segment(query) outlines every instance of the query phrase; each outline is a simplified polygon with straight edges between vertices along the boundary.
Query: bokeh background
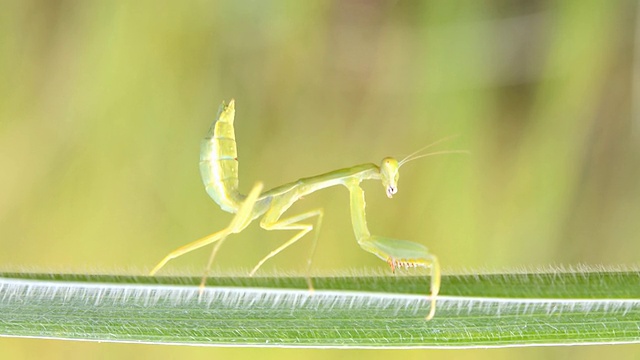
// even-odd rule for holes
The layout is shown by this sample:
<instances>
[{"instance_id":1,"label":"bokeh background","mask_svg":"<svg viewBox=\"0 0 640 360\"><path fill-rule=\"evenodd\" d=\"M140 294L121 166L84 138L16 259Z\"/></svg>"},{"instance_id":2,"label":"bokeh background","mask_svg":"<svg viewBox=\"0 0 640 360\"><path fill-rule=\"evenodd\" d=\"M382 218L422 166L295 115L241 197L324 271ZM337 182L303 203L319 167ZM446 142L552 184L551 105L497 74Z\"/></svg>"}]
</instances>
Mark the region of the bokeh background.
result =
<instances>
[{"instance_id":1,"label":"bokeh background","mask_svg":"<svg viewBox=\"0 0 640 360\"><path fill-rule=\"evenodd\" d=\"M198 168L199 145L222 100L236 99L241 188L247 192L257 179L271 187L311 175L366 162L377 162L386 155L402 156L445 136L459 135L436 150L469 150L469 155L438 155L403 166L398 195L389 201L379 183L364 183L372 233L423 242L440 258L446 273L581 266L632 266L638 262L640 225L640 12L637 1L246 1L4 1L0 1L0 261L3 270L145 273L171 249L226 226L230 220L203 191ZM207 349L15 339L1 339L0 352L7 358L229 358L337 358L348 357L423 359L427 357L508 359L634 357L640 350L639 346L443 351L328 351L261 349ZM386 270L386 264L357 247L350 225L347 190L335 187L304 198L289 214L321 206L327 211L313 267L318 272L363 269ZM288 237L286 233L268 233L255 224L226 243L217 260L218 270L247 269ZM303 240L264 266L267 273L303 271L309 242ZM209 252L201 250L170 263L165 273L201 273Z\"/></svg>"}]
</instances>

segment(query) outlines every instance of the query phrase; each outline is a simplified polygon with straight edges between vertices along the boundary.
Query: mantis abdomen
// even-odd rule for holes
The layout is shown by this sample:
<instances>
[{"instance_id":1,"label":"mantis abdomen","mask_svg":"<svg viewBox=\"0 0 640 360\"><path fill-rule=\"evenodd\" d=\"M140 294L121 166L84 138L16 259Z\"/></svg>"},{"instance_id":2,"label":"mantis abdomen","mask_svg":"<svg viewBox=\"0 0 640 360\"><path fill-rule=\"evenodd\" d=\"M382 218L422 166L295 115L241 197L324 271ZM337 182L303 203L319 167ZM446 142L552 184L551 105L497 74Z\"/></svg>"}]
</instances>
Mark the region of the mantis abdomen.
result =
<instances>
[{"instance_id":1,"label":"mantis abdomen","mask_svg":"<svg viewBox=\"0 0 640 360\"><path fill-rule=\"evenodd\" d=\"M238 165L236 141L233 123L234 117L234 104L233 99L226 107L224 103L219 110L218 119L211 128L207 136L201 143L200 162L200 170L202 179L208 194L224 211L235 213L246 197L238 192Z\"/></svg>"}]
</instances>

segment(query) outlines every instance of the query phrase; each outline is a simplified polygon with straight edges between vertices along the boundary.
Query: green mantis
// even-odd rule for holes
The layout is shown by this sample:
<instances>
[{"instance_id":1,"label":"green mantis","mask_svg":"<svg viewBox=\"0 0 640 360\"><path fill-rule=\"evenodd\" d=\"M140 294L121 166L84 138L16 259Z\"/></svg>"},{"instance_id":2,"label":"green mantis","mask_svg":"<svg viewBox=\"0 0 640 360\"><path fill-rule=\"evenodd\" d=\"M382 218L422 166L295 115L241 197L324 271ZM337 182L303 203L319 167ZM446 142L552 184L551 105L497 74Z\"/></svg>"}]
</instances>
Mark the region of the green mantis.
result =
<instances>
[{"instance_id":1,"label":"green mantis","mask_svg":"<svg viewBox=\"0 0 640 360\"><path fill-rule=\"evenodd\" d=\"M345 186L350 194L351 219L355 236L359 245L365 250L386 261L394 272L396 268L424 267L430 269L430 310L425 319L430 320L435 314L436 300L440 287L440 268L437 257L429 252L426 247L418 243L379 236L370 234L366 223L364 190L359 185L364 180L380 180L389 198L396 194L398 188L399 168L406 163L415 159L440 153L450 153L459 151L436 152L424 154L419 154L425 147L399 161L391 157L384 158L379 166L371 163L358 165L295 181L264 192L262 183L256 183L248 195L241 194L238 190L238 164L234 125L235 108L233 99L228 105L222 104L216 121L201 144L200 163L201 175L207 192L223 210L236 215L227 227L215 233L185 245L171 252L152 269L151 275L155 274L169 261L182 255L210 244L215 244L206 269L209 269L218 250L228 235L241 232L254 220L262 216L260 226L267 230L294 230L298 232L287 241L264 257L251 271L252 276L264 263L300 239L314 229L314 225L304 221L315 218L314 248L323 216L323 209L316 209L282 219L282 214L303 196L328 187L339 185Z\"/></svg>"}]
</instances>

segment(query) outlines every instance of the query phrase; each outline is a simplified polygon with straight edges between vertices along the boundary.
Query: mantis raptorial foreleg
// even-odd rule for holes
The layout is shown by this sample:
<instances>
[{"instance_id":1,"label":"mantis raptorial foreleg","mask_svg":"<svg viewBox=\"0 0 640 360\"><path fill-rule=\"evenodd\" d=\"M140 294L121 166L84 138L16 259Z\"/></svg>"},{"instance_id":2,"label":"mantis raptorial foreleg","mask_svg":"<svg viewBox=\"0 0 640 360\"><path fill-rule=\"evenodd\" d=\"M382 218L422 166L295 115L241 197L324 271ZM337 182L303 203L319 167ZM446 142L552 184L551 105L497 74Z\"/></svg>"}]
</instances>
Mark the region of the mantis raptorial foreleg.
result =
<instances>
[{"instance_id":1,"label":"mantis raptorial foreleg","mask_svg":"<svg viewBox=\"0 0 640 360\"><path fill-rule=\"evenodd\" d=\"M436 300L440 287L440 269L437 257L430 253L426 247L418 243L379 236L371 235L368 229L366 219L364 190L359 186L359 180L355 179L344 183L350 193L350 203L352 223L355 235L358 242L362 249L371 253L388 262L394 272L396 267L421 267L430 268L430 293L431 307L426 319L430 319L435 315Z\"/></svg>"},{"instance_id":2,"label":"mantis raptorial foreleg","mask_svg":"<svg viewBox=\"0 0 640 360\"><path fill-rule=\"evenodd\" d=\"M245 228L246 228L253 219L253 208L263 188L263 184L259 182L254 185L254 187L245 199L241 206L229 225L224 229L200 239L185 245L171 252L162 259L149 274L153 275L159 270L169 261L182 255L210 244L221 242L214 249L207 265L207 271L212 262L219 245L224 241L229 234L241 232Z\"/></svg>"}]
</instances>

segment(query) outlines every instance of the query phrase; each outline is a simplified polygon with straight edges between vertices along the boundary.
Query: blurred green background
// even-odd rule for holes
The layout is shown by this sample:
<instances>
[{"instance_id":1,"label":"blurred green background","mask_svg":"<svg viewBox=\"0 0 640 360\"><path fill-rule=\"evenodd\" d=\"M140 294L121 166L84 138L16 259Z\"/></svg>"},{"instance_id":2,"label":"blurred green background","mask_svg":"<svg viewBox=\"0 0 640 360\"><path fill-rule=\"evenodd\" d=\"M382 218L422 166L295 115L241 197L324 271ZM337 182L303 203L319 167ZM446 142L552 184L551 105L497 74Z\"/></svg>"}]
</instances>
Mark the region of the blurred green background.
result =
<instances>
[{"instance_id":1,"label":"blurred green background","mask_svg":"<svg viewBox=\"0 0 640 360\"><path fill-rule=\"evenodd\" d=\"M422 242L440 257L445 273L567 266L632 265L638 262L640 223L640 34L637 1L145 1L4 1L0 2L0 265L5 270L145 273L171 249L225 227L232 218L206 196L198 171L199 144L222 101L235 98L241 189L247 192L257 179L272 187L304 177L393 155L400 157L447 135L460 136L437 147L443 150L469 149L471 155L443 155L416 161L402 168L399 193L389 201L379 183L364 183L371 233ZM541 357L599 359L605 356L635 356L639 346L399 352L250 349L204 349L12 339L1 339L0 352L8 358L107 358L176 357L194 359L236 357L324 359L359 356L370 359L444 357L448 358L537 359ZM347 190L335 187L304 198L288 214L321 206L326 213L314 262L316 272L332 272L351 268L387 271L386 264L357 247L350 225ZM226 243L217 260L219 271L247 270L288 236L285 232L269 233L255 224ZM264 266L264 271L302 272L310 241L303 240ZM209 252L202 250L171 262L164 272L200 274Z\"/></svg>"}]
</instances>

